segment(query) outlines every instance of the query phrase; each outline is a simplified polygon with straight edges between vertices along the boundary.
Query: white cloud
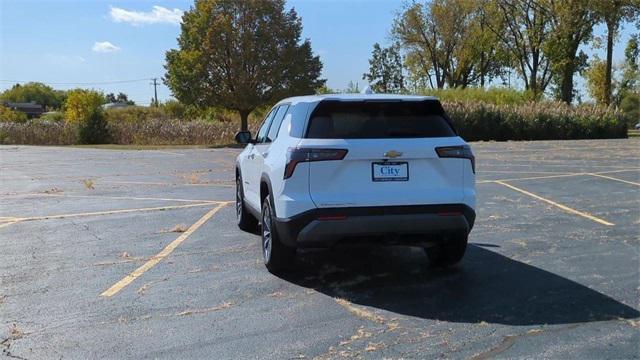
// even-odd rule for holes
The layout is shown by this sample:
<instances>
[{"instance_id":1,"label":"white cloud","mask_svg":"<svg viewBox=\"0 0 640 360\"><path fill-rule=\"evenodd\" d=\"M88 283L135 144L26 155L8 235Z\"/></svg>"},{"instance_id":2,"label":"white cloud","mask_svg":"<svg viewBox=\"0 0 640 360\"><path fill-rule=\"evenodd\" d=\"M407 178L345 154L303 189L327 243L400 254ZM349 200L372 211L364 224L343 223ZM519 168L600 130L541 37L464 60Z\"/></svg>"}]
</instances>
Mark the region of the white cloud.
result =
<instances>
[{"instance_id":1,"label":"white cloud","mask_svg":"<svg viewBox=\"0 0 640 360\"><path fill-rule=\"evenodd\" d=\"M113 44L108 41L103 41L105 42L95 42L92 48L94 52L102 53L106 53L115 52L121 49L117 46Z\"/></svg>"},{"instance_id":2,"label":"white cloud","mask_svg":"<svg viewBox=\"0 0 640 360\"><path fill-rule=\"evenodd\" d=\"M182 10L176 8L172 9L168 9L160 6L153 6L151 11L147 12L126 10L121 8L111 7L110 12L111 19L115 22L122 22L129 23L136 26L140 25L164 23L168 24L177 25L181 23L181 19L183 14Z\"/></svg>"}]
</instances>

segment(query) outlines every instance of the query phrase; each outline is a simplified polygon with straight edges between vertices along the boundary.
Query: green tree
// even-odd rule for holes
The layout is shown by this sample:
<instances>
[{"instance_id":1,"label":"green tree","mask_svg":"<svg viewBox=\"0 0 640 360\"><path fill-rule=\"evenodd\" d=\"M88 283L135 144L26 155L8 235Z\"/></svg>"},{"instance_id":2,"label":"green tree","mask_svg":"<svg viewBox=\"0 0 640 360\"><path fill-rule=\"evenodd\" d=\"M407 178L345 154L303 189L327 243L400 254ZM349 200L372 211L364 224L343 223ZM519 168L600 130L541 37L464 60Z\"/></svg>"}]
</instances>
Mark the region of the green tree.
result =
<instances>
[{"instance_id":1,"label":"green tree","mask_svg":"<svg viewBox=\"0 0 640 360\"><path fill-rule=\"evenodd\" d=\"M319 78L322 68L321 60L313 54L309 40L301 41L301 21L294 9L285 12L285 0L196 0L195 5L183 15L181 33L178 39L179 48L166 52L166 73L164 81L179 101L203 107L215 106L237 111L240 115L242 131L248 129L248 116L256 108L291 95L313 94L325 82Z\"/></svg>"},{"instance_id":2,"label":"green tree","mask_svg":"<svg viewBox=\"0 0 640 360\"><path fill-rule=\"evenodd\" d=\"M622 68L623 70L618 97L620 99L628 92L640 92L640 50L639 43L640 35L636 35L630 38L625 49L625 60Z\"/></svg>"},{"instance_id":3,"label":"green tree","mask_svg":"<svg viewBox=\"0 0 640 360\"><path fill-rule=\"evenodd\" d=\"M623 113L630 128L640 121L640 52L639 41L640 35L636 35L629 40L625 49L625 60L622 69L622 78L620 82L619 89L614 99Z\"/></svg>"},{"instance_id":4,"label":"green tree","mask_svg":"<svg viewBox=\"0 0 640 360\"><path fill-rule=\"evenodd\" d=\"M493 31L501 40L507 51L515 69L522 79L525 85L525 89L530 91L535 100L543 94L551 79L551 72L549 60L543 51L543 47L550 35L550 13L540 5L538 0L497 0L498 5L504 26L504 31Z\"/></svg>"},{"instance_id":5,"label":"green tree","mask_svg":"<svg viewBox=\"0 0 640 360\"><path fill-rule=\"evenodd\" d=\"M119 92L116 97L113 93L109 93L105 95L105 101L108 103L124 103L130 105L135 105L135 101L129 100L128 96L124 93L123 92Z\"/></svg>"},{"instance_id":6,"label":"green tree","mask_svg":"<svg viewBox=\"0 0 640 360\"><path fill-rule=\"evenodd\" d=\"M621 22L626 21L631 21L640 14L640 1L636 0L608 0L604 1L596 1L594 7L597 15L601 21L605 23L607 30L607 41L606 50L607 54L606 61L606 67L604 89L606 98L605 104L610 104L612 95L612 76L614 40L618 34Z\"/></svg>"},{"instance_id":7,"label":"green tree","mask_svg":"<svg viewBox=\"0 0 640 360\"><path fill-rule=\"evenodd\" d=\"M358 82L349 81L348 85L347 83L347 88L342 92L346 93L360 93L359 85Z\"/></svg>"},{"instance_id":8,"label":"green tree","mask_svg":"<svg viewBox=\"0 0 640 360\"><path fill-rule=\"evenodd\" d=\"M477 0L477 5L475 11L475 20L471 31L475 34L471 50L477 59L476 70L479 77L479 86L484 88L486 83L497 77L503 75L506 67L509 66L510 59L507 50L497 34L502 34L505 30L505 24L500 14L500 10L495 0Z\"/></svg>"},{"instance_id":9,"label":"green tree","mask_svg":"<svg viewBox=\"0 0 640 360\"><path fill-rule=\"evenodd\" d=\"M66 91L54 90L53 88L42 83L34 82L30 82L25 84L16 84L9 89L1 93L0 94L0 100L15 102L34 102L48 109L60 109L62 106L66 97Z\"/></svg>"},{"instance_id":10,"label":"green tree","mask_svg":"<svg viewBox=\"0 0 640 360\"><path fill-rule=\"evenodd\" d=\"M546 7L544 11L548 14L550 21L550 33L543 47L545 53L550 61L554 82L557 86L557 91L559 99L569 104L573 101L574 93L574 85L573 78L575 73L587 66L587 56L582 52L578 55L578 49L581 44L585 43L591 38L592 30L597 18L593 9L593 0L577 0L551 1L544 2Z\"/></svg>"},{"instance_id":11,"label":"green tree","mask_svg":"<svg viewBox=\"0 0 640 360\"><path fill-rule=\"evenodd\" d=\"M376 42L373 47L372 56L369 60L370 67L368 73L363 74L363 79L368 81L375 92L386 93L397 93L404 90L403 63L399 48L396 44L389 47L383 48Z\"/></svg>"},{"instance_id":12,"label":"green tree","mask_svg":"<svg viewBox=\"0 0 640 360\"><path fill-rule=\"evenodd\" d=\"M323 85L316 89L316 94L320 95L325 94L333 94L337 92L336 90L330 88L324 84Z\"/></svg>"}]
</instances>

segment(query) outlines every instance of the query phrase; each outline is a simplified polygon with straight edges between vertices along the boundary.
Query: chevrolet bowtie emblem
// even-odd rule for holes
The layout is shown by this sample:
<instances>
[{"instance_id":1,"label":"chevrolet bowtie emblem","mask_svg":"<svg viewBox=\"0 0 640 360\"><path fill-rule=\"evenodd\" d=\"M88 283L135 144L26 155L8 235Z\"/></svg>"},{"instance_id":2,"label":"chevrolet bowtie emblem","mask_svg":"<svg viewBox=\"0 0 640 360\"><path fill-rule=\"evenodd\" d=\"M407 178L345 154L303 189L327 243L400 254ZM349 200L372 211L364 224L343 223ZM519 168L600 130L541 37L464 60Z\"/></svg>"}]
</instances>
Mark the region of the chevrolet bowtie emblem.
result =
<instances>
[{"instance_id":1,"label":"chevrolet bowtie emblem","mask_svg":"<svg viewBox=\"0 0 640 360\"><path fill-rule=\"evenodd\" d=\"M404 153L393 150L391 150L386 152L382 155L385 157L392 158L396 158L402 156L402 154Z\"/></svg>"}]
</instances>

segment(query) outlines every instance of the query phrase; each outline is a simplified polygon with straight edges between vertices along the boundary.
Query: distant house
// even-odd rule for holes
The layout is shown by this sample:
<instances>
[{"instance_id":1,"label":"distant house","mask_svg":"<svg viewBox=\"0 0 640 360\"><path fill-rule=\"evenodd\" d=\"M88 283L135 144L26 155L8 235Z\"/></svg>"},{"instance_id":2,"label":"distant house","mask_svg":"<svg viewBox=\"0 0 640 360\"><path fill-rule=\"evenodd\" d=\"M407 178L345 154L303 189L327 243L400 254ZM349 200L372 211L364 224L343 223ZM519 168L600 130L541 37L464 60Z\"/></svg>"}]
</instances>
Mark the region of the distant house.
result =
<instances>
[{"instance_id":1,"label":"distant house","mask_svg":"<svg viewBox=\"0 0 640 360\"><path fill-rule=\"evenodd\" d=\"M102 108L106 110L108 109L121 108L125 108L130 106L132 106L124 102L114 102L112 103L107 103L103 105L102 104Z\"/></svg>"},{"instance_id":2,"label":"distant house","mask_svg":"<svg viewBox=\"0 0 640 360\"><path fill-rule=\"evenodd\" d=\"M34 118L39 117L43 114L44 110L43 106L35 103L36 102L24 103L10 102L4 101L3 105L13 110L22 112L26 114L28 118Z\"/></svg>"}]
</instances>

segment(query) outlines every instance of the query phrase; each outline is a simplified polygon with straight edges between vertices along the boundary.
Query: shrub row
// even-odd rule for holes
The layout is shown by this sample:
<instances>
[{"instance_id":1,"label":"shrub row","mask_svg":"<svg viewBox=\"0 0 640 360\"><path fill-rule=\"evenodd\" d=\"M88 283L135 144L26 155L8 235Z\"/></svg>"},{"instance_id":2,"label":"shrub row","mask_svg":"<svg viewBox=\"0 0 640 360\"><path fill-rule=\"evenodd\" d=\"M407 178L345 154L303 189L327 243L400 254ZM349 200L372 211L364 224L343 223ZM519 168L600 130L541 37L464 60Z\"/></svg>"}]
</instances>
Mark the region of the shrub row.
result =
<instances>
[{"instance_id":1,"label":"shrub row","mask_svg":"<svg viewBox=\"0 0 640 360\"><path fill-rule=\"evenodd\" d=\"M544 140L567 139L622 138L627 137L627 128L619 113L610 110L592 106L570 107L562 103L531 103L519 105L497 105L474 102L443 102L444 106L460 135L468 141L493 140ZM151 120L139 114L145 110L128 111L126 119L115 115L119 113L107 113L106 135L105 139L114 144L159 145L194 145L227 144L232 143L234 134L238 127L238 121L223 120L219 121L194 120L188 121L173 119L162 116ZM85 143L97 133L104 132L101 123L97 121L91 127L80 130L77 125L69 122L62 122L38 120L30 120L22 123L12 122L0 122L0 143L5 144L65 145L79 143ZM252 130L256 129L260 119L254 116L250 122Z\"/></svg>"}]
</instances>

